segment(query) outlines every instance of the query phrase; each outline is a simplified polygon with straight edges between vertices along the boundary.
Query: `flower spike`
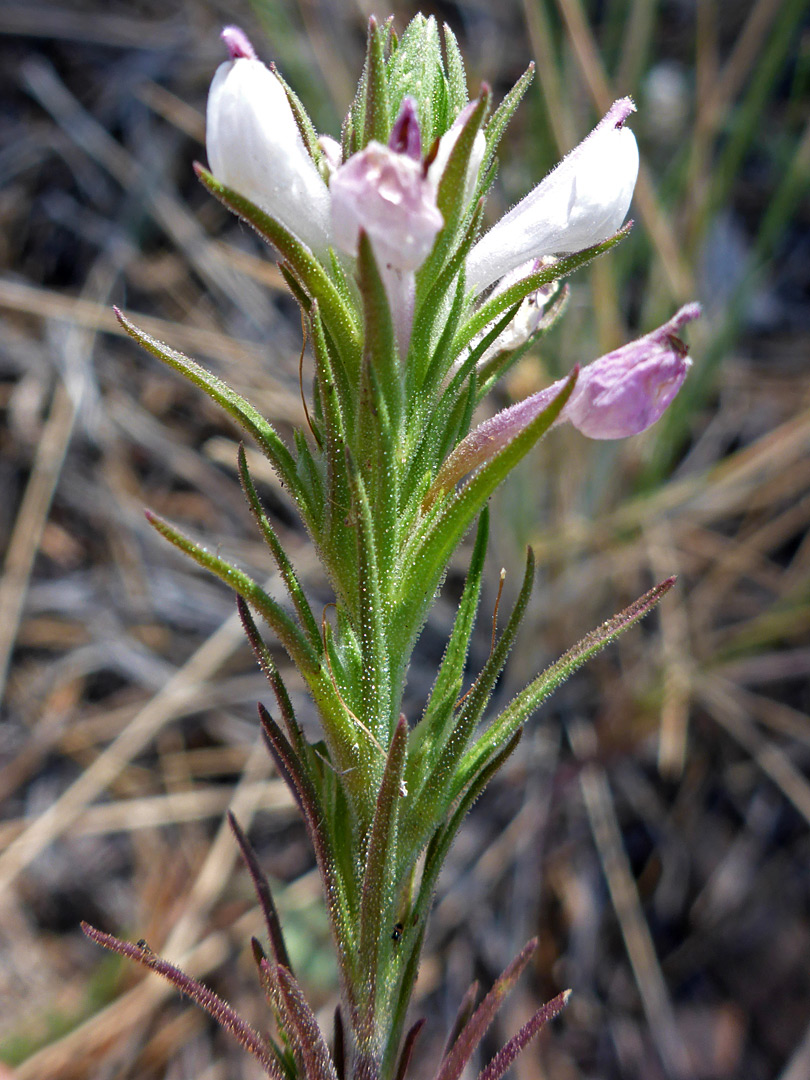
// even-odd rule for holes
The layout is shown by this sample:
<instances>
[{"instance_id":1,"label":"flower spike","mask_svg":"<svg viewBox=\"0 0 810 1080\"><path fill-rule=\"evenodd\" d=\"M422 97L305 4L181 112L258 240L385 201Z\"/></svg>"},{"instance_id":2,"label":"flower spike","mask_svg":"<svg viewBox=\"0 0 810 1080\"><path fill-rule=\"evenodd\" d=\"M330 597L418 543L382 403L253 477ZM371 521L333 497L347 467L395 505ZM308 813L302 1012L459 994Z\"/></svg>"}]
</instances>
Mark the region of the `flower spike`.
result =
<instances>
[{"instance_id":1,"label":"flower spike","mask_svg":"<svg viewBox=\"0 0 810 1080\"><path fill-rule=\"evenodd\" d=\"M235 592L243 628L278 703L278 720L258 705L268 749L304 820L321 881L341 984L331 1052L293 971L267 878L235 817L228 816L257 893L269 948L253 940L253 953L274 1024L273 1036L257 1032L218 997L150 951L87 928L92 940L163 975L229 1029L274 1080L409 1080L409 1069L437 1080L458 1080L469 1071L500 1005L535 952L530 942L478 1004L476 987L464 999L444 1053L418 1063L412 1050L422 1022L406 1025L438 875L469 809L518 746L526 720L567 677L652 610L674 584L670 577L580 641L500 707L496 688L529 603L536 569L530 548L513 609L498 632L499 589L488 656L479 665L472 644L486 562L490 496L553 425L566 420L591 439L631 436L655 422L679 390L691 364L679 332L701 309L689 303L653 332L607 354L475 427L474 416L491 389L555 321L566 304L569 275L617 245L632 228L626 218L637 175L639 150L626 122L635 108L629 98L618 99L586 139L482 237L481 228L499 142L532 77L532 64L493 112L493 91L485 81L470 102L463 60L450 29L441 36L434 16L416 15L402 35L370 16L364 71L338 140L316 129L303 104L274 65L264 66L243 30L227 25L221 33L228 58L214 74L207 106L207 168L193 166L204 187L275 249L281 277L301 311L305 339L297 374L306 426L283 414L284 398L267 394L262 405L285 422L289 440L229 384L118 316L126 333L202 390L257 442L281 482L273 496L295 506L335 595L318 620L290 556L240 448L239 475L264 543L280 573L265 585L151 512L147 518L166 540ZM420 719L407 719L417 687L408 676L414 648L452 558L477 517L477 535L451 635ZM478 1080L502 1080L515 1058L567 1000L562 994L535 1013L491 1060ZM280 646L297 672L289 692L277 666Z\"/></svg>"}]
</instances>

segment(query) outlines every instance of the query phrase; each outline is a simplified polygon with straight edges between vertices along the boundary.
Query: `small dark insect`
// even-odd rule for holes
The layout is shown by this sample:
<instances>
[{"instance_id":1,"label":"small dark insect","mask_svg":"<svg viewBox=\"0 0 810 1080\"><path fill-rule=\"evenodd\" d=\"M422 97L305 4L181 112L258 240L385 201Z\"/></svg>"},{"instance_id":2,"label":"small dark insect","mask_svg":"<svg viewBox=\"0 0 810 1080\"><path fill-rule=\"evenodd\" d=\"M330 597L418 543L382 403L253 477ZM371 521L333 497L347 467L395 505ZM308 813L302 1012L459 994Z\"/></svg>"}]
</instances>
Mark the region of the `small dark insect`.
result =
<instances>
[{"instance_id":1,"label":"small dark insect","mask_svg":"<svg viewBox=\"0 0 810 1080\"><path fill-rule=\"evenodd\" d=\"M393 928L391 935L391 939L394 943L398 943L401 941L404 927L402 922L397 922Z\"/></svg>"},{"instance_id":2,"label":"small dark insect","mask_svg":"<svg viewBox=\"0 0 810 1080\"><path fill-rule=\"evenodd\" d=\"M152 951L148 944L146 940L142 938L136 942L136 947L140 949L145 952L150 952Z\"/></svg>"}]
</instances>

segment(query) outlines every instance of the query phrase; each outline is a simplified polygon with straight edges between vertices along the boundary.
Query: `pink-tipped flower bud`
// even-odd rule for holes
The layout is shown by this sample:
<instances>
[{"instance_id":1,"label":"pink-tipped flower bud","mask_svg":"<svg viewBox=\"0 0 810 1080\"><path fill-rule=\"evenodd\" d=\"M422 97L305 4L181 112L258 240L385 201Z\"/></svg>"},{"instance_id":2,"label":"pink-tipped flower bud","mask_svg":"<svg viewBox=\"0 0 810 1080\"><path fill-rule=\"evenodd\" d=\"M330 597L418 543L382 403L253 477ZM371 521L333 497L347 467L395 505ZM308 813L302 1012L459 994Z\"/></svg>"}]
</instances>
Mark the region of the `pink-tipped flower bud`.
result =
<instances>
[{"instance_id":1,"label":"pink-tipped flower bud","mask_svg":"<svg viewBox=\"0 0 810 1080\"><path fill-rule=\"evenodd\" d=\"M220 36L227 48L231 60L242 59L257 60L257 55L253 46L246 34L238 26L228 26L223 28Z\"/></svg>"},{"instance_id":2,"label":"pink-tipped flower bud","mask_svg":"<svg viewBox=\"0 0 810 1080\"><path fill-rule=\"evenodd\" d=\"M679 391L691 366L687 348L677 335L682 326L701 316L700 304L694 303L684 306L665 324L649 334L605 355L583 368L575 390L559 418L571 422L581 433L592 439L619 439L641 433L658 420Z\"/></svg>"},{"instance_id":3,"label":"pink-tipped flower bud","mask_svg":"<svg viewBox=\"0 0 810 1080\"><path fill-rule=\"evenodd\" d=\"M467 261L467 285L479 292L529 258L574 253L599 243L617 232L626 218L637 177L639 160L635 136L624 123L636 107L629 97L615 102L593 131L536 187L497 223L472 249Z\"/></svg>"},{"instance_id":4,"label":"pink-tipped flower bud","mask_svg":"<svg viewBox=\"0 0 810 1080\"><path fill-rule=\"evenodd\" d=\"M619 439L640 433L657 421L678 392L691 365L685 344L676 336L682 326L700 316L700 304L694 303L684 306L665 324L647 335L594 361L580 370L576 383L554 424L567 421L591 439ZM569 382L567 377L524 400L500 412L476 428L458 445L442 467L435 486L445 491L465 475L490 459L539 416Z\"/></svg>"},{"instance_id":5,"label":"pink-tipped flower bud","mask_svg":"<svg viewBox=\"0 0 810 1080\"><path fill-rule=\"evenodd\" d=\"M228 27L222 33L232 59L217 68L208 96L206 126L206 146L210 168L215 178L251 201L284 226L319 255L326 255L330 241L329 191L305 147L282 84L268 68L258 60L248 39L239 28Z\"/></svg>"},{"instance_id":6,"label":"pink-tipped flower bud","mask_svg":"<svg viewBox=\"0 0 810 1080\"><path fill-rule=\"evenodd\" d=\"M435 188L424 175L420 161L373 141L342 165L331 178L332 224L336 245L349 254L356 255L361 228L367 233L379 263L394 270L415 272L424 262L443 223L443 218L437 207Z\"/></svg>"}]
</instances>

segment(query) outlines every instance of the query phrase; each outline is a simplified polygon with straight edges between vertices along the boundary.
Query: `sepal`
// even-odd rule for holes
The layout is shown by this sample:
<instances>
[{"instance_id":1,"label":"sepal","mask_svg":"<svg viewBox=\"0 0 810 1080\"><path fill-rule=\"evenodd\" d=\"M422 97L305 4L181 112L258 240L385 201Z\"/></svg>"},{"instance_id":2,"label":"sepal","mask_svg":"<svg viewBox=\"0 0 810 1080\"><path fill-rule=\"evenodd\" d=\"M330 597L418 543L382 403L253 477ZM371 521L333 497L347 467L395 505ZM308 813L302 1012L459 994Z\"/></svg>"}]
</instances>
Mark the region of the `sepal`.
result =
<instances>
[{"instance_id":1,"label":"sepal","mask_svg":"<svg viewBox=\"0 0 810 1080\"><path fill-rule=\"evenodd\" d=\"M468 102L467 78L463 58L456 37L448 24L444 23L442 28L444 40L444 49L446 62L449 118L453 120Z\"/></svg>"},{"instance_id":2,"label":"sepal","mask_svg":"<svg viewBox=\"0 0 810 1080\"><path fill-rule=\"evenodd\" d=\"M409 23L388 61L388 89L391 114L398 116L404 96L412 96L419 102L419 122L424 146L428 147L447 128L447 94L441 56L440 42L435 17L417 14Z\"/></svg>"},{"instance_id":3,"label":"sepal","mask_svg":"<svg viewBox=\"0 0 810 1080\"><path fill-rule=\"evenodd\" d=\"M487 123L484 132L486 139L486 154L482 167L482 172L486 173L492 164L500 141L508 125L515 113L534 76L535 65L532 61L524 72L504 98Z\"/></svg>"},{"instance_id":4,"label":"sepal","mask_svg":"<svg viewBox=\"0 0 810 1080\"><path fill-rule=\"evenodd\" d=\"M369 19L368 28L363 143L364 147L373 140L383 143L387 142L391 126L391 120L386 73L385 48L388 31L386 26L380 27L373 15Z\"/></svg>"}]
</instances>

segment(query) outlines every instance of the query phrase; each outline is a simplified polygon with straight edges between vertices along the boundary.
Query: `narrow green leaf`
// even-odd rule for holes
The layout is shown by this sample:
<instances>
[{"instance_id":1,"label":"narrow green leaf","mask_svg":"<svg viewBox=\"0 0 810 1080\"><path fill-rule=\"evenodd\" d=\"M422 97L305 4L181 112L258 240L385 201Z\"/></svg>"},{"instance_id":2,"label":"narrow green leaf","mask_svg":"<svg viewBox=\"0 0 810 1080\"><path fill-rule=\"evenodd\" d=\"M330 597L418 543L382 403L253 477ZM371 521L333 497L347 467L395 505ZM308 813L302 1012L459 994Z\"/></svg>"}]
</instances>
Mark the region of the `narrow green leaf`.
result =
<instances>
[{"instance_id":1,"label":"narrow green leaf","mask_svg":"<svg viewBox=\"0 0 810 1080\"><path fill-rule=\"evenodd\" d=\"M407 953L402 961L402 972L389 1016L387 1039L381 1072L381 1076L389 1076L396 1062L401 1038L419 968L419 964L425 936L426 920L422 920L421 925L414 924Z\"/></svg>"},{"instance_id":2,"label":"narrow green leaf","mask_svg":"<svg viewBox=\"0 0 810 1080\"><path fill-rule=\"evenodd\" d=\"M374 521L362 475L347 453L348 473L356 520L358 589L358 609L360 629L360 639L363 661L362 700L359 704L366 725L377 739L387 744L390 733L390 669L386 639L387 614L384 607L381 589Z\"/></svg>"},{"instance_id":3,"label":"narrow green leaf","mask_svg":"<svg viewBox=\"0 0 810 1080\"><path fill-rule=\"evenodd\" d=\"M456 702L461 691L464 670L479 600L489 531L489 512L486 506L481 514L466 581L446 650L422 718L413 733L406 775L406 784L414 790L419 777L423 775L425 755L435 746L445 742L445 726L451 720Z\"/></svg>"},{"instance_id":4,"label":"narrow green leaf","mask_svg":"<svg viewBox=\"0 0 810 1080\"><path fill-rule=\"evenodd\" d=\"M297 470L300 483L308 504L311 508L312 521L321 521L323 516L325 494L323 479L323 474L316 463L304 432L300 427L292 429L297 453ZM309 415L309 425L320 450L322 448L323 434Z\"/></svg>"},{"instance_id":5,"label":"narrow green leaf","mask_svg":"<svg viewBox=\"0 0 810 1080\"><path fill-rule=\"evenodd\" d=\"M366 1018L369 1036L373 1029L378 976L382 941L389 936L382 930L389 926L395 880L394 871L396 828L400 800L403 795L402 781L408 738L408 725L405 717L401 716L393 734L378 795L367 849L361 899L359 930L358 971L368 991L368 1012Z\"/></svg>"},{"instance_id":6,"label":"narrow green leaf","mask_svg":"<svg viewBox=\"0 0 810 1080\"><path fill-rule=\"evenodd\" d=\"M474 108L465 123L454 145L440 182L437 197L437 205L445 221L444 229L448 235L454 231L465 210L464 201L459 194L464 192L467 172L475 138L483 124L491 103L491 90L485 82L481 87L480 95ZM437 239L437 246L441 244L445 231Z\"/></svg>"},{"instance_id":7,"label":"narrow green leaf","mask_svg":"<svg viewBox=\"0 0 810 1080\"><path fill-rule=\"evenodd\" d=\"M220 557L208 551L176 529L163 519L148 510L146 516L151 525L167 540L190 557L202 567L218 577L255 608L271 628L294 662L304 675L319 673L318 659L301 631L286 612L249 576Z\"/></svg>"},{"instance_id":8,"label":"narrow green leaf","mask_svg":"<svg viewBox=\"0 0 810 1080\"><path fill-rule=\"evenodd\" d=\"M489 701L497 680L504 667L527 609L533 589L535 574L535 561L532 549L528 547L523 580L520 591L506 626L479 675L475 681L458 713L451 739L460 746L465 746ZM451 758L456 756L454 751Z\"/></svg>"},{"instance_id":9,"label":"narrow green leaf","mask_svg":"<svg viewBox=\"0 0 810 1080\"><path fill-rule=\"evenodd\" d=\"M423 509L426 513L464 478L480 469L485 469L489 463L497 459L498 454L513 442L516 432L524 430L519 424L529 425L532 421L526 420L535 406L531 404L534 399L530 398L514 407L519 410L523 405L528 405L526 414L504 411L471 432L457 444L452 452L443 462L430 489L423 500Z\"/></svg>"},{"instance_id":10,"label":"narrow green leaf","mask_svg":"<svg viewBox=\"0 0 810 1080\"><path fill-rule=\"evenodd\" d=\"M342 160L345 162L357 149L357 130L354 111L357 107L356 103L360 94L360 88L359 86L355 98L342 123L341 128L341 146Z\"/></svg>"},{"instance_id":11,"label":"narrow green leaf","mask_svg":"<svg viewBox=\"0 0 810 1080\"><path fill-rule=\"evenodd\" d=\"M434 280L428 267L428 277L417 276L414 320L406 368L407 400L418 403L433 400L435 390L450 368L457 355L451 351L460 319L465 310L467 300L464 289L464 262L477 234L483 217L483 200L475 204L464 232L453 253ZM447 312L447 298L453 296L449 314ZM436 255L439 262L444 255Z\"/></svg>"},{"instance_id":12,"label":"narrow green leaf","mask_svg":"<svg viewBox=\"0 0 810 1080\"><path fill-rule=\"evenodd\" d=\"M331 576L340 600L353 610L356 581L352 575L353 561L349 556L349 544L345 522L351 510L351 499L345 465L345 453L348 437L354 423L354 396L340 364L333 364L333 355L324 331L317 305L313 304L310 314L310 322L326 444L325 456L327 473L326 482L325 511L322 520L312 527L312 533L321 550L323 560Z\"/></svg>"},{"instance_id":13,"label":"narrow green leaf","mask_svg":"<svg viewBox=\"0 0 810 1080\"><path fill-rule=\"evenodd\" d=\"M191 382L203 390L219 405L249 434L253 437L268 458L294 498L298 499L301 494L294 459L268 421L248 402L223 381L209 372L195 361L152 337L131 323L118 308L114 308L117 319L127 334L153 355L183 375ZM305 504L302 509L306 516Z\"/></svg>"},{"instance_id":14,"label":"narrow green leaf","mask_svg":"<svg viewBox=\"0 0 810 1080\"><path fill-rule=\"evenodd\" d=\"M495 775L515 750L522 736L522 729L519 729L505 747L498 752L478 770L459 799L456 807L449 821L435 832L427 848L419 891L414 907L414 919L426 920L432 904L433 895L439 875L454 840L467 814ZM406 858L410 860L416 858L421 850L422 841L420 837L417 846L401 850L400 864L404 866Z\"/></svg>"},{"instance_id":15,"label":"narrow green leaf","mask_svg":"<svg viewBox=\"0 0 810 1080\"><path fill-rule=\"evenodd\" d=\"M308 313L315 365L315 372L326 431L327 442L331 437L333 448L336 443L344 443L351 429L354 401L351 383L336 351L330 348L317 302L313 302Z\"/></svg>"},{"instance_id":16,"label":"narrow green leaf","mask_svg":"<svg viewBox=\"0 0 810 1080\"><path fill-rule=\"evenodd\" d=\"M319 628L290 561L284 550L272 525L263 508L248 468L244 447L240 445L238 451L238 466L240 479L251 511L276 562L279 572L301 621L302 626L316 654L320 655L322 646Z\"/></svg>"},{"instance_id":17,"label":"narrow green leaf","mask_svg":"<svg viewBox=\"0 0 810 1080\"><path fill-rule=\"evenodd\" d=\"M313 160L319 167L324 155L318 143L318 133L303 104L295 92L285 80L274 62L269 67L284 89L304 144Z\"/></svg>"},{"instance_id":18,"label":"narrow green leaf","mask_svg":"<svg viewBox=\"0 0 810 1080\"><path fill-rule=\"evenodd\" d=\"M589 659L617 638L651 611L674 585L676 578L669 578L653 588L627 608L590 633L520 692L470 749L462 760L458 774L456 789L462 788L484 760L516 730L566 679Z\"/></svg>"},{"instance_id":19,"label":"narrow green leaf","mask_svg":"<svg viewBox=\"0 0 810 1080\"><path fill-rule=\"evenodd\" d=\"M462 55L455 36L449 25L445 23L443 28L449 104L451 124L468 100L468 95L466 74Z\"/></svg>"},{"instance_id":20,"label":"narrow green leaf","mask_svg":"<svg viewBox=\"0 0 810 1080\"><path fill-rule=\"evenodd\" d=\"M474 370L470 376L467 392L458 401L451 416L450 433L452 437L447 446L457 443L469 434L473 416L478 403L477 401L478 373Z\"/></svg>"},{"instance_id":21,"label":"narrow green leaf","mask_svg":"<svg viewBox=\"0 0 810 1080\"><path fill-rule=\"evenodd\" d=\"M388 98L385 56L384 49L387 32L386 28L378 25L376 18L372 15L369 19L368 28L363 143L367 145L372 139L386 145L390 133L391 121Z\"/></svg>"},{"instance_id":22,"label":"narrow green leaf","mask_svg":"<svg viewBox=\"0 0 810 1080\"><path fill-rule=\"evenodd\" d=\"M482 83L480 95L474 107L454 145L440 182L437 197L437 204L445 222L436 239L430 255L417 274L417 306L421 306L424 293L432 288L436 279L445 267L448 256L458 255L460 236L467 233L467 242L472 246L472 238L469 234L470 219L476 215L479 202L476 192L468 201L464 198L467 170L476 135L481 127L491 101L491 92L488 84Z\"/></svg>"},{"instance_id":23,"label":"narrow green leaf","mask_svg":"<svg viewBox=\"0 0 810 1080\"><path fill-rule=\"evenodd\" d=\"M420 837L427 835L434 826L434 822L442 817L461 789L453 781L458 765L467 748L471 737L489 701L496 682L505 665L528 605L534 583L535 565L533 554L529 548L522 585L507 625L477 678L458 707L452 702L453 712L446 722L441 732L441 739L432 743L419 775L418 797L415 802L412 818L409 822L409 841L417 846L421 843Z\"/></svg>"},{"instance_id":24,"label":"narrow green leaf","mask_svg":"<svg viewBox=\"0 0 810 1080\"><path fill-rule=\"evenodd\" d=\"M533 61L504 98L487 123L485 129L485 134L487 142L487 151L484 163L482 167L482 172L486 171L493 159L501 138L519 105L534 76L535 65Z\"/></svg>"},{"instance_id":25,"label":"narrow green leaf","mask_svg":"<svg viewBox=\"0 0 810 1080\"><path fill-rule=\"evenodd\" d=\"M419 488L426 476L433 480L440 466L455 446L469 432L469 419L478 401L476 368L478 361L490 344L509 323L517 310L517 305L499 321L469 353L442 392L437 404L420 425L411 420L411 428L422 435L412 456L408 474L403 485L403 493L408 497Z\"/></svg>"},{"instance_id":26,"label":"narrow green leaf","mask_svg":"<svg viewBox=\"0 0 810 1080\"><path fill-rule=\"evenodd\" d=\"M420 537L418 545L406 547L401 561L402 579L399 608L396 615L407 625L418 625L425 606L432 598L438 579L450 556L472 521L497 486L548 429L557 417L573 391L578 373L575 369L560 392L541 413L510 442L500 449L491 460L484 464L458 492L450 495L447 502L431 516L427 534Z\"/></svg>"}]
</instances>

